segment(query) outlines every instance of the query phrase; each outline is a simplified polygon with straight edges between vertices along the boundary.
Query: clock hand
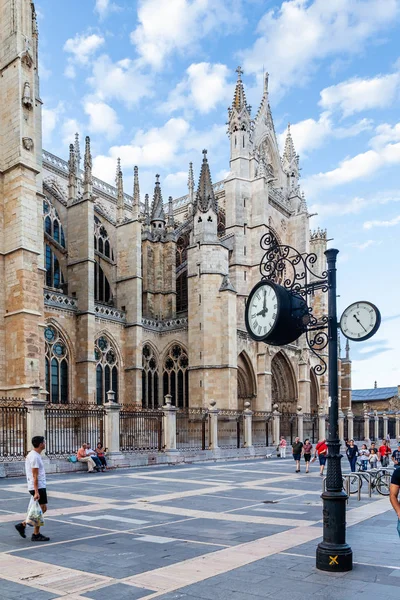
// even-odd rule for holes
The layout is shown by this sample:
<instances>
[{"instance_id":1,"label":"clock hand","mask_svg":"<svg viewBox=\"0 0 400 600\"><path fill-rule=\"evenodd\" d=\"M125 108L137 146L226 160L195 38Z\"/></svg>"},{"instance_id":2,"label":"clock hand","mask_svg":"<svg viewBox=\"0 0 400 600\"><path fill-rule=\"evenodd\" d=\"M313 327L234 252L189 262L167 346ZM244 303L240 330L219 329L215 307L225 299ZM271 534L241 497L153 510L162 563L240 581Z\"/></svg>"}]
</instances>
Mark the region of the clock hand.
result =
<instances>
[{"instance_id":1,"label":"clock hand","mask_svg":"<svg viewBox=\"0 0 400 600\"><path fill-rule=\"evenodd\" d=\"M363 328L366 333L367 331L361 322L356 315L353 315L353 316L361 327Z\"/></svg>"},{"instance_id":2,"label":"clock hand","mask_svg":"<svg viewBox=\"0 0 400 600\"><path fill-rule=\"evenodd\" d=\"M263 306L263 310L265 314L267 312L266 301L266 290L264 290L264 295Z\"/></svg>"}]
</instances>

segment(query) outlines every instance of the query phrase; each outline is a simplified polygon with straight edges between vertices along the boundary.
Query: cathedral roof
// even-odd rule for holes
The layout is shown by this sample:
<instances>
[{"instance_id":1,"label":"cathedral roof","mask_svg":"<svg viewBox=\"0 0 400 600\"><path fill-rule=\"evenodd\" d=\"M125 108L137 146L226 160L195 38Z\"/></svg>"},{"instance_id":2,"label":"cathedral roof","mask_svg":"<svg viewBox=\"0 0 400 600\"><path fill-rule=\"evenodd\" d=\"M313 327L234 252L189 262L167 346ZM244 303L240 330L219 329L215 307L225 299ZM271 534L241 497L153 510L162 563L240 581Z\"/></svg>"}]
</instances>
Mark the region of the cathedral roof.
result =
<instances>
[{"instance_id":1,"label":"cathedral roof","mask_svg":"<svg viewBox=\"0 0 400 600\"><path fill-rule=\"evenodd\" d=\"M209 166L207 159L207 150L203 150L203 160L199 179L199 183L195 201L196 209L202 212L206 212L210 209L217 213L217 204L214 193Z\"/></svg>"}]
</instances>

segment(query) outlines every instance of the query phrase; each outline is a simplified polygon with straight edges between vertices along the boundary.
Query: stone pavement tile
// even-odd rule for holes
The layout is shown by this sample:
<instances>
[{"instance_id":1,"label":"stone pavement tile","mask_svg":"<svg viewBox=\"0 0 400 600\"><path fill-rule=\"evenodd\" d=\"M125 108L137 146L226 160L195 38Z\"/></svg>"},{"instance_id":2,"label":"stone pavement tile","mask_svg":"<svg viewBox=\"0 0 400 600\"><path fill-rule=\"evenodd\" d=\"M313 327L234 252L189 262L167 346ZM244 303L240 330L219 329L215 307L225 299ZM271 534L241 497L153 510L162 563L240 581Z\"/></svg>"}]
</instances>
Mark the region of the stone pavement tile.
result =
<instances>
[{"instance_id":1,"label":"stone pavement tile","mask_svg":"<svg viewBox=\"0 0 400 600\"><path fill-rule=\"evenodd\" d=\"M148 595L153 593L153 590L146 589L135 586L127 585L121 583L117 583L99 589L94 591L85 592L85 597L95 600L135 600L144 598Z\"/></svg>"},{"instance_id":2,"label":"stone pavement tile","mask_svg":"<svg viewBox=\"0 0 400 600\"><path fill-rule=\"evenodd\" d=\"M43 591L33 587L23 585L0 578L0 598L4 600L30 600L33 598L36 600L49 600L59 598L60 595L49 592Z\"/></svg>"},{"instance_id":3,"label":"stone pavement tile","mask_svg":"<svg viewBox=\"0 0 400 600\"><path fill-rule=\"evenodd\" d=\"M253 503L245 499L241 500L234 500L229 498L223 499L205 495L193 496L185 498L181 498L165 501L159 501L164 506L170 506L178 508L187 508L191 509L195 506L197 510L202 510L212 512L224 512L243 507ZM154 504L159 503L155 499Z\"/></svg>"}]
</instances>

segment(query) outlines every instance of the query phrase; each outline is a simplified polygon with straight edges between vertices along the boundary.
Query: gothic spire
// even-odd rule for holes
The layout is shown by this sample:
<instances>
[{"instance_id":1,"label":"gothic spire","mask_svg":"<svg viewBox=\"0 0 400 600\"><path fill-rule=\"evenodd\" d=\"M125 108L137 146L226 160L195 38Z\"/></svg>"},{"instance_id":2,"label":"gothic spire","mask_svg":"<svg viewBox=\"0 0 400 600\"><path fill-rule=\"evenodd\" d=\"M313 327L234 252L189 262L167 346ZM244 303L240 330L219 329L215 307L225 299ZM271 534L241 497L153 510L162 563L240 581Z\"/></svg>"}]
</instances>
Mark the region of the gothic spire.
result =
<instances>
[{"instance_id":1,"label":"gothic spire","mask_svg":"<svg viewBox=\"0 0 400 600\"><path fill-rule=\"evenodd\" d=\"M138 173L138 167L134 165L134 175L133 198L133 218L137 220L140 210L140 191Z\"/></svg>"},{"instance_id":2,"label":"gothic spire","mask_svg":"<svg viewBox=\"0 0 400 600\"><path fill-rule=\"evenodd\" d=\"M76 178L77 186L77 191L78 195L79 195L81 188L80 169L81 171L81 159L80 146L79 133L76 133L75 136L75 145L74 143L75 159Z\"/></svg>"},{"instance_id":3,"label":"gothic spire","mask_svg":"<svg viewBox=\"0 0 400 600\"><path fill-rule=\"evenodd\" d=\"M347 337L346 344L346 348L345 346L346 354L346 360L350 361L350 349L349 340Z\"/></svg>"},{"instance_id":4,"label":"gothic spire","mask_svg":"<svg viewBox=\"0 0 400 600\"><path fill-rule=\"evenodd\" d=\"M69 159L68 163L69 175L69 184L68 182L69 197L68 199L70 203L76 200L77 183L76 178L76 159L74 145L70 143L69 150Z\"/></svg>"},{"instance_id":5,"label":"gothic spire","mask_svg":"<svg viewBox=\"0 0 400 600\"><path fill-rule=\"evenodd\" d=\"M194 199L194 190L195 182L194 184L193 166L192 162L189 163L188 180L188 213L189 217L191 215L193 211Z\"/></svg>"},{"instance_id":6,"label":"gothic spire","mask_svg":"<svg viewBox=\"0 0 400 600\"><path fill-rule=\"evenodd\" d=\"M294 159L298 159L298 155L296 154L290 128L290 123L288 123L287 132L284 151L283 155L283 159L287 161L289 164Z\"/></svg>"},{"instance_id":7,"label":"gothic spire","mask_svg":"<svg viewBox=\"0 0 400 600\"><path fill-rule=\"evenodd\" d=\"M145 203L144 222L146 227L149 227L150 223L150 219L149 200L149 196L146 192L145 197Z\"/></svg>"},{"instance_id":8,"label":"gothic spire","mask_svg":"<svg viewBox=\"0 0 400 600\"><path fill-rule=\"evenodd\" d=\"M232 104L232 108L237 110L239 113L245 106L247 109L247 104L243 85L241 77L243 71L239 65L236 70L238 76L235 90Z\"/></svg>"},{"instance_id":9,"label":"gothic spire","mask_svg":"<svg viewBox=\"0 0 400 600\"><path fill-rule=\"evenodd\" d=\"M163 203L160 184L159 177L161 176L157 174L156 179L153 198L152 212L151 217L151 222L156 221L163 221L165 224L165 216L163 207Z\"/></svg>"},{"instance_id":10,"label":"gothic spire","mask_svg":"<svg viewBox=\"0 0 400 600\"><path fill-rule=\"evenodd\" d=\"M84 169L84 194L89 198L92 194L92 159L90 143L90 137L86 135L85 142Z\"/></svg>"},{"instance_id":11,"label":"gothic spire","mask_svg":"<svg viewBox=\"0 0 400 600\"><path fill-rule=\"evenodd\" d=\"M169 196L168 201L168 220L167 224L168 228L174 229L174 220L173 205L173 201L172 196Z\"/></svg>"},{"instance_id":12,"label":"gothic spire","mask_svg":"<svg viewBox=\"0 0 400 600\"><path fill-rule=\"evenodd\" d=\"M288 125L284 151L282 159L282 165L283 169L287 175L290 179L290 188L296 188L298 185L299 175L300 177L299 168L299 157L295 150L290 128L290 122Z\"/></svg>"},{"instance_id":13,"label":"gothic spire","mask_svg":"<svg viewBox=\"0 0 400 600\"><path fill-rule=\"evenodd\" d=\"M199 179L199 183L196 198L196 209L202 212L206 212L211 209L216 213L217 211L217 203L215 197L211 179L211 175L207 158L207 150L203 150L203 160Z\"/></svg>"},{"instance_id":14,"label":"gothic spire","mask_svg":"<svg viewBox=\"0 0 400 600\"><path fill-rule=\"evenodd\" d=\"M123 180L123 176L121 168L121 162L119 157L117 160L116 181L117 193L117 222L122 223L124 219L124 199Z\"/></svg>"}]
</instances>

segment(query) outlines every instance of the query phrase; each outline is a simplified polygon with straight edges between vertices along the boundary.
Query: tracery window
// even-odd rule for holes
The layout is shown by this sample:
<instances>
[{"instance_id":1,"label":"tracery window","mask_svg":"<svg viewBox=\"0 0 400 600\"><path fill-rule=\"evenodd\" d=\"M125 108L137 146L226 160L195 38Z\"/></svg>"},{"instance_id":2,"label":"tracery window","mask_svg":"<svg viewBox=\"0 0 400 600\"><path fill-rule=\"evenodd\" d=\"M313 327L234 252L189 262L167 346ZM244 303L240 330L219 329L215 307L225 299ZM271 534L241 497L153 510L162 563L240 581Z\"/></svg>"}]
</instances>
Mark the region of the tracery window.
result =
<instances>
[{"instance_id":1,"label":"tracery window","mask_svg":"<svg viewBox=\"0 0 400 600\"><path fill-rule=\"evenodd\" d=\"M44 334L45 338L45 373L46 389L48 393L48 399L51 404L67 404L69 400L69 356L66 343L59 331L54 327L50 325L46 327Z\"/></svg>"},{"instance_id":2,"label":"tracery window","mask_svg":"<svg viewBox=\"0 0 400 600\"><path fill-rule=\"evenodd\" d=\"M113 346L106 336L101 336L96 340L94 353L96 364L96 403L100 405L107 401L107 392L111 390L115 392L115 402L118 402L118 376L119 368L117 354Z\"/></svg>"},{"instance_id":3,"label":"tracery window","mask_svg":"<svg viewBox=\"0 0 400 600\"><path fill-rule=\"evenodd\" d=\"M95 262L94 269L94 275L95 279L94 284L94 289L95 301L105 303L112 303L112 294L110 284L101 267L96 260Z\"/></svg>"},{"instance_id":4,"label":"tracery window","mask_svg":"<svg viewBox=\"0 0 400 600\"><path fill-rule=\"evenodd\" d=\"M218 237L225 235L226 223L226 217L225 212L222 208L218 210L217 221L217 233Z\"/></svg>"},{"instance_id":5,"label":"tracery window","mask_svg":"<svg viewBox=\"0 0 400 600\"><path fill-rule=\"evenodd\" d=\"M104 226L99 219L95 215L94 220L94 249L100 254L105 257L114 261L114 255L109 237L107 231Z\"/></svg>"},{"instance_id":6,"label":"tracery window","mask_svg":"<svg viewBox=\"0 0 400 600\"><path fill-rule=\"evenodd\" d=\"M176 248L176 266L177 268L181 265L187 261L187 249L189 245L190 241L189 234L187 233L180 236L177 241Z\"/></svg>"},{"instance_id":7,"label":"tracery window","mask_svg":"<svg viewBox=\"0 0 400 600\"><path fill-rule=\"evenodd\" d=\"M176 309L177 313L182 312L186 312L188 309L188 289L187 272L186 270L177 277L176 282Z\"/></svg>"},{"instance_id":8,"label":"tracery window","mask_svg":"<svg viewBox=\"0 0 400 600\"><path fill-rule=\"evenodd\" d=\"M143 368L142 375L142 408L157 408L159 404L158 397L158 393L159 389L158 384L158 362L153 349L150 345L146 344L143 348L142 355L142 364Z\"/></svg>"},{"instance_id":9,"label":"tracery window","mask_svg":"<svg viewBox=\"0 0 400 600\"><path fill-rule=\"evenodd\" d=\"M45 244L45 258L46 280L46 286L53 288L63 288L64 284L64 279L57 256L53 251L49 244Z\"/></svg>"},{"instance_id":10,"label":"tracery window","mask_svg":"<svg viewBox=\"0 0 400 600\"><path fill-rule=\"evenodd\" d=\"M180 408L189 407L189 395L188 372L189 361L185 350L179 345L173 345L170 349L167 356L164 361L163 372L163 393L164 397L169 393L172 397L172 404Z\"/></svg>"},{"instance_id":11,"label":"tracery window","mask_svg":"<svg viewBox=\"0 0 400 600\"><path fill-rule=\"evenodd\" d=\"M45 233L49 236L56 242L60 245L65 248L65 238L63 229L60 218L54 206L46 199L43 202L44 228Z\"/></svg>"}]
</instances>

